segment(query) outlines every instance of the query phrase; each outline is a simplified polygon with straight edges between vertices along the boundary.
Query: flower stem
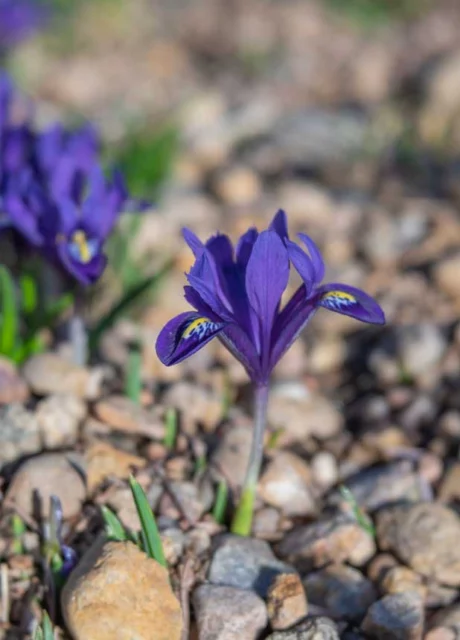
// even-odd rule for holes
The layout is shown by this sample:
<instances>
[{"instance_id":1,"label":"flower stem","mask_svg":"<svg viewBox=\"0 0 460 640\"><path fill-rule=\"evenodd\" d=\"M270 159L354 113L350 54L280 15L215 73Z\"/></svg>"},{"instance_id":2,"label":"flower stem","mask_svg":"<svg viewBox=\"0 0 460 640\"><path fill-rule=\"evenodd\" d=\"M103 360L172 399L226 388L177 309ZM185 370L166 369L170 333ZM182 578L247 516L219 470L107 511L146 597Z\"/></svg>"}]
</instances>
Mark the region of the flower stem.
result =
<instances>
[{"instance_id":1,"label":"flower stem","mask_svg":"<svg viewBox=\"0 0 460 640\"><path fill-rule=\"evenodd\" d=\"M79 366L86 366L88 359L88 338L84 320L83 317L83 306L80 292L77 291L75 295L74 311L69 323L69 337L72 349L72 359L74 363Z\"/></svg>"},{"instance_id":2,"label":"flower stem","mask_svg":"<svg viewBox=\"0 0 460 640\"><path fill-rule=\"evenodd\" d=\"M254 505L256 494L258 480L262 463L263 455L264 436L266 423L269 389L268 384L256 386L255 393L254 430L249 460L245 479L239 503L234 514L231 526L231 531L236 534L244 536L248 536L251 531Z\"/></svg>"}]
</instances>

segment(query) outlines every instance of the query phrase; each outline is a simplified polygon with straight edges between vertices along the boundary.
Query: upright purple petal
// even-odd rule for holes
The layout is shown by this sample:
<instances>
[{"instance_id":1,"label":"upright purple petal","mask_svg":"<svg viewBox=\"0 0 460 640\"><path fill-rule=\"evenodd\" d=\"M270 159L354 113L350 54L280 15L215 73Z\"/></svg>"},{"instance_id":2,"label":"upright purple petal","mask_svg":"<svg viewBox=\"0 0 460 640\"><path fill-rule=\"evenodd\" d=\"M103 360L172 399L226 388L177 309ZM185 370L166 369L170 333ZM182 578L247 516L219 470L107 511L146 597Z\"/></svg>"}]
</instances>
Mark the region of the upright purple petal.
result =
<instances>
[{"instance_id":1,"label":"upright purple petal","mask_svg":"<svg viewBox=\"0 0 460 640\"><path fill-rule=\"evenodd\" d=\"M316 306L321 306L328 309L354 318L364 322L375 324L385 324L385 319L384 312L374 299L360 289L345 284L331 283L320 287L315 294L314 300Z\"/></svg>"},{"instance_id":2,"label":"upright purple petal","mask_svg":"<svg viewBox=\"0 0 460 640\"><path fill-rule=\"evenodd\" d=\"M245 269L251 255L253 248L258 236L258 232L256 228L252 227L246 232L242 235L237 244L236 249L236 260L238 265Z\"/></svg>"},{"instance_id":3,"label":"upright purple petal","mask_svg":"<svg viewBox=\"0 0 460 640\"><path fill-rule=\"evenodd\" d=\"M199 257L204 249L204 245L200 239L188 228L184 227L182 230L182 234L187 244L194 254L195 258Z\"/></svg>"},{"instance_id":4,"label":"upright purple petal","mask_svg":"<svg viewBox=\"0 0 460 640\"><path fill-rule=\"evenodd\" d=\"M161 362L167 366L179 363L196 352L204 346L224 329L225 323L217 323L195 312L186 312L177 316L168 322L159 334L156 344L156 352Z\"/></svg>"},{"instance_id":5,"label":"upright purple petal","mask_svg":"<svg viewBox=\"0 0 460 640\"><path fill-rule=\"evenodd\" d=\"M320 283L323 279L325 274L325 265L320 251L318 247L314 241L307 235L303 233L299 233L298 236L306 246L310 254L314 268L315 274L315 279L316 283Z\"/></svg>"},{"instance_id":6,"label":"upright purple petal","mask_svg":"<svg viewBox=\"0 0 460 640\"><path fill-rule=\"evenodd\" d=\"M283 242L289 239L288 233L287 218L285 211L280 208L275 215L268 229L275 231L279 236Z\"/></svg>"},{"instance_id":7,"label":"upright purple petal","mask_svg":"<svg viewBox=\"0 0 460 640\"><path fill-rule=\"evenodd\" d=\"M291 241L287 241L286 246L288 253L290 259L305 284L306 290L306 296L310 295L311 292L316 283L316 272L312 261L308 255L295 243Z\"/></svg>"},{"instance_id":8,"label":"upright purple petal","mask_svg":"<svg viewBox=\"0 0 460 640\"><path fill-rule=\"evenodd\" d=\"M268 352L270 345L270 337L275 316L278 310L282 295L287 285L289 277L289 261L287 251L281 239L275 231L267 230L259 235L255 244L246 269L246 289L249 302L254 314L258 321L260 342L264 360L268 360Z\"/></svg>"}]
</instances>

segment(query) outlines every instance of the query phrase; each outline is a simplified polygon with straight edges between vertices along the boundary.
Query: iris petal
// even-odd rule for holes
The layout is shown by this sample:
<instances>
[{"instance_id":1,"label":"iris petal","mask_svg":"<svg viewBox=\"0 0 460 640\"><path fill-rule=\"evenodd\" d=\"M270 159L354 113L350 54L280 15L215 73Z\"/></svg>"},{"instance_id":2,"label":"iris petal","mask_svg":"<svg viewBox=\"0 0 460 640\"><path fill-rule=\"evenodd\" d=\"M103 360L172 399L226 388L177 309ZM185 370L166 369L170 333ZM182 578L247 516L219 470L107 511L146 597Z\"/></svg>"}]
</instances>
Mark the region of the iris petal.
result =
<instances>
[{"instance_id":1,"label":"iris petal","mask_svg":"<svg viewBox=\"0 0 460 640\"><path fill-rule=\"evenodd\" d=\"M283 242L289 239L288 234L287 217L285 211L280 208L275 215L269 227L269 230L275 231Z\"/></svg>"},{"instance_id":2,"label":"iris petal","mask_svg":"<svg viewBox=\"0 0 460 640\"><path fill-rule=\"evenodd\" d=\"M167 366L176 364L195 353L205 345L213 338L222 331L226 323L218 322L214 322L207 318L195 312L186 312L177 316L168 322L159 334L156 344L156 352L161 362Z\"/></svg>"},{"instance_id":3,"label":"iris petal","mask_svg":"<svg viewBox=\"0 0 460 640\"><path fill-rule=\"evenodd\" d=\"M384 312L375 300L370 296L358 288L343 284L331 283L318 289L315 296L316 302L316 306L321 306L330 310L343 314L364 322L376 324L385 324L385 319Z\"/></svg>"},{"instance_id":4,"label":"iris petal","mask_svg":"<svg viewBox=\"0 0 460 640\"><path fill-rule=\"evenodd\" d=\"M307 235L303 233L299 233L298 236L305 245L310 255L313 265L315 273L315 281L319 284L323 280L325 273L325 265L320 251L318 247L314 241Z\"/></svg>"},{"instance_id":5,"label":"iris petal","mask_svg":"<svg viewBox=\"0 0 460 640\"><path fill-rule=\"evenodd\" d=\"M287 241L286 246L290 259L305 284L306 290L306 297L310 294L316 282L316 273L314 265L310 257L295 243L291 241Z\"/></svg>"}]
</instances>

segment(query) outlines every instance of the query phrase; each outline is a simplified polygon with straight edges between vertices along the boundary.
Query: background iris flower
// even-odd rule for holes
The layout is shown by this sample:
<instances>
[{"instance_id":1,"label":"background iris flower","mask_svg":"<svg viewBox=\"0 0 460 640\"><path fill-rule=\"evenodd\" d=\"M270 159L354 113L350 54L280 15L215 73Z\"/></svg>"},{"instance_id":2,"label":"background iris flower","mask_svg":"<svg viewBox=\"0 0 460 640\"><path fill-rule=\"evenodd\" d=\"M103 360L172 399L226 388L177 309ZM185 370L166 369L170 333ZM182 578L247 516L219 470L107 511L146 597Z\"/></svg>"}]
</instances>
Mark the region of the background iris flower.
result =
<instances>
[{"instance_id":1,"label":"background iris flower","mask_svg":"<svg viewBox=\"0 0 460 640\"><path fill-rule=\"evenodd\" d=\"M280 209L268 229L260 233L254 228L249 229L239 240L235 249L227 236L219 234L211 238L204 244L188 229L184 230L184 237L195 256L195 262L187 276L189 285L185 287L185 298L195 310L183 313L169 321L158 336L156 347L158 356L165 365L173 365L192 355L215 337L219 338L234 356L242 363L256 388L255 429L251 456L241 502L235 517L233 529L236 533L249 533L256 485L262 460L269 380L272 370L297 337L316 311L321 307L350 316L367 323L383 324L385 320L382 308L368 295L359 289L340 283L321 284L325 271L324 261L314 241L304 234L298 234L307 251L289 239L285 212ZM304 281L284 307L281 301L288 284L291 263Z\"/></svg>"}]
</instances>

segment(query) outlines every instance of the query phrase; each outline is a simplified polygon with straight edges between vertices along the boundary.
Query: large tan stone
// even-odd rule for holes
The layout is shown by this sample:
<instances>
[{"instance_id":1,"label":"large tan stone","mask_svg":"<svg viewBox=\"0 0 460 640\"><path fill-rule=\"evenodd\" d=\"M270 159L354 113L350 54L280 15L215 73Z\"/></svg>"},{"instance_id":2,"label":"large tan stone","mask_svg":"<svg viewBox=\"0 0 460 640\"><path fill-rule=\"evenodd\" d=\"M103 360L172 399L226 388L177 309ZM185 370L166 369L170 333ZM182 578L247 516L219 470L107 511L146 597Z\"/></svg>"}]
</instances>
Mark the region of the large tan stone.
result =
<instances>
[{"instance_id":1,"label":"large tan stone","mask_svg":"<svg viewBox=\"0 0 460 640\"><path fill-rule=\"evenodd\" d=\"M167 570L154 560L149 558L136 546L130 542L109 542L99 539L84 556L70 577L62 592L62 608L65 622L75 640L180 640L182 629L182 617L180 605L171 588Z\"/></svg>"}]
</instances>

